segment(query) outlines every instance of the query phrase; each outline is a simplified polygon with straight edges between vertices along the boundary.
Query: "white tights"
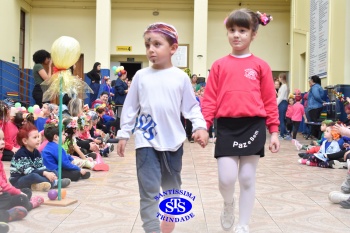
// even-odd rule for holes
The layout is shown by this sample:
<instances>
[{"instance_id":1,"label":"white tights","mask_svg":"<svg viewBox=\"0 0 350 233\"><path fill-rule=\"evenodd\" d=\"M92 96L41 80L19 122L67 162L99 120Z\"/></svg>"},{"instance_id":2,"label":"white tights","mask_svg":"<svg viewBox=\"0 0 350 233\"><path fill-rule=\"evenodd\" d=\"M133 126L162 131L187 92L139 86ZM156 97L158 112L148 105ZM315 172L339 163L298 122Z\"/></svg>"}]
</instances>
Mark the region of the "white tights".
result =
<instances>
[{"instance_id":1,"label":"white tights","mask_svg":"<svg viewBox=\"0 0 350 233\"><path fill-rule=\"evenodd\" d=\"M225 202L230 203L232 202L235 188L235 183L238 177L240 186L239 209L239 225L248 225L253 210L255 198L255 191L256 171L260 155L254 155L252 156L240 156L220 157L217 159L218 163L219 187L220 192ZM239 163L239 169L237 168Z\"/></svg>"}]
</instances>

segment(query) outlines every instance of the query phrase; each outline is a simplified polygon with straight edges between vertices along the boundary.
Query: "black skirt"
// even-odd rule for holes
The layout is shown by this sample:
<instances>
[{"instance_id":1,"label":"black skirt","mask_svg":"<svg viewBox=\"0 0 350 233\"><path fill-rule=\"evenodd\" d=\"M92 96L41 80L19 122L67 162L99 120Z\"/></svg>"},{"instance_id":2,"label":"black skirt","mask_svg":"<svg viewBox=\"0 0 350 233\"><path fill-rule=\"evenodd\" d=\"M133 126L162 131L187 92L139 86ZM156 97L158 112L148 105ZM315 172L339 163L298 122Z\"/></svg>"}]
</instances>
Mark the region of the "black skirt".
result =
<instances>
[{"instance_id":1,"label":"black skirt","mask_svg":"<svg viewBox=\"0 0 350 233\"><path fill-rule=\"evenodd\" d=\"M239 156L260 155L260 157L264 157L264 147L266 140L266 119L259 117L243 117L241 118L219 118L217 121L217 138L215 148L215 158L227 156Z\"/></svg>"}]
</instances>

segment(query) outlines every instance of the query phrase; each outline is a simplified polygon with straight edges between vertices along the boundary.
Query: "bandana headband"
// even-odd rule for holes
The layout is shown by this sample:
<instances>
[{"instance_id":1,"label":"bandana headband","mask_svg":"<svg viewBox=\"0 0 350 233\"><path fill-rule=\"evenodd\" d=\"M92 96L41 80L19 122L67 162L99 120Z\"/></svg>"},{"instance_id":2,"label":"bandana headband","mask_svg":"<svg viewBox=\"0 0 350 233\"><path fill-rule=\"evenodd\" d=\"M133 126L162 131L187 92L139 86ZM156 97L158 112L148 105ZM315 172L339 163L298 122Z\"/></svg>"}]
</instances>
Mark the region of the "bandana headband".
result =
<instances>
[{"instance_id":1,"label":"bandana headband","mask_svg":"<svg viewBox=\"0 0 350 233\"><path fill-rule=\"evenodd\" d=\"M157 23L156 23L149 25L147 29L145 30L144 35L147 33L152 32L156 32L164 34L172 38L174 42L174 43L178 43L178 34L175 28L171 25L165 23L159 22Z\"/></svg>"}]
</instances>

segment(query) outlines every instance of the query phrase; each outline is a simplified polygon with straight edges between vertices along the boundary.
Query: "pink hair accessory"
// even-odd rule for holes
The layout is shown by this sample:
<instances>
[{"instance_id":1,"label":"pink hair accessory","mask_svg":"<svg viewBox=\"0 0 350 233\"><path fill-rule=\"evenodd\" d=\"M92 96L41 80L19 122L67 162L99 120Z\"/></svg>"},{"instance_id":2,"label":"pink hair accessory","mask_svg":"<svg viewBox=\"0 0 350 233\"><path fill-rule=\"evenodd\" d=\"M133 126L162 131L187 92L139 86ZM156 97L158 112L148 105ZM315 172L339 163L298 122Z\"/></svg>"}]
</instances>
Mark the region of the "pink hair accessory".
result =
<instances>
[{"instance_id":1,"label":"pink hair accessory","mask_svg":"<svg viewBox=\"0 0 350 233\"><path fill-rule=\"evenodd\" d=\"M270 15L265 14L267 13L262 13L258 11L257 12L257 13L259 17L259 21L261 25L266 26L269 22L273 20L273 17Z\"/></svg>"},{"instance_id":2,"label":"pink hair accessory","mask_svg":"<svg viewBox=\"0 0 350 233\"><path fill-rule=\"evenodd\" d=\"M227 16L224 20L224 25L226 25L226 23L228 19L228 18Z\"/></svg>"}]
</instances>

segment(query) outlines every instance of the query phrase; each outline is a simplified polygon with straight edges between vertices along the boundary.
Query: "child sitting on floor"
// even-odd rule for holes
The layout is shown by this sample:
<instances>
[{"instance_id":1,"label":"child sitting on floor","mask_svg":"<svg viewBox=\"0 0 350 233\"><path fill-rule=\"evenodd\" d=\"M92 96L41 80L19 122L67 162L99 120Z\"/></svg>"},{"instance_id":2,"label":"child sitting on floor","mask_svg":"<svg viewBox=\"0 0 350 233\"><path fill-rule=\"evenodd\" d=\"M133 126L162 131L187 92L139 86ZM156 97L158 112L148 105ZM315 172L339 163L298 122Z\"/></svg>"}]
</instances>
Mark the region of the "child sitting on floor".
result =
<instances>
[{"instance_id":1,"label":"child sitting on floor","mask_svg":"<svg viewBox=\"0 0 350 233\"><path fill-rule=\"evenodd\" d=\"M322 133L321 139L316 141L311 141L311 145L303 145L296 140L292 140L292 143L296 146L298 150L306 150L306 154L313 154L314 153L318 152L320 148L320 146L325 139L324 138L324 132L328 126L330 126L334 124L335 123L331 120L323 120L321 124L320 129ZM299 156L302 157L305 155L305 153L299 153Z\"/></svg>"},{"instance_id":2,"label":"child sitting on floor","mask_svg":"<svg viewBox=\"0 0 350 233\"><path fill-rule=\"evenodd\" d=\"M88 156L90 155L88 154L85 155L77 144L76 134L77 132L77 118L67 118L63 120L64 132L66 137L65 140L62 145L63 149L65 150L67 154L74 155L75 160L72 162L76 165L80 167L84 167L90 169L92 169L96 163L94 163L93 158ZM92 155L96 158L96 153ZM85 148L88 149L90 148Z\"/></svg>"},{"instance_id":3,"label":"child sitting on floor","mask_svg":"<svg viewBox=\"0 0 350 233\"><path fill-rule=\"evenodd\" d=\"M83 179L87 179L90 177L90 173L76 165L72 164L73 159L64 149L59 147L58 142L59 144L59 130L57 122L53 122L45 124L44 134L46 138L49 142L43 150L42 155L44 165L49 169L58 172L58 153L60 148L62 151L62 178L68 178L72 181L77 181L81 178ZM66 141L65 140L65 134L62 134L62 142Z\"/></svg>"},{"instance_id":4,"label":"child sitting on floor","mask_svg":"<svg viewBox=\"0 0 350 233\"><path fill-rule=\"evenodd\" d=\"M45 168L40 153L37 149L40 143L38 130L35 126L30 123L26 123L19 131L17 138L17 142L21 147L16 153L11 161L10 173L11 175L10 179L10 183L17 188L30 188L34 191L47 191L52 188L57 187L57 174L55 171L51 171ZM67 187L70 183L70 179L62 179L62 187Z\"/></svg>"},{"instance_id":5,"label":"child sitting on floor","mask_svg":"<svg viewBox=\"0 0 350 233\"><path fill-rule=\"evenodd\" d=\"M4 148L2 161L11 161L12 158L14 154L18 151L20 147L17 142L16 139L20 126L21 127L24 120L23 117L23 113L19 111L15 107L11 107L9 112L8 110L7 113L7 118L5 126L4 124L4 129L3 129L5 137L5 148Z\"/></svg>"},{"instance_id":6,"label":"child sitting on floor","mask_svg":"<svg viewBox=\"0 0 350 233\"><path fill-rule=\"evenodd\" d=\"M19 220L23 218L27 215L27 211L29 211L40 206L44 202L44 198L40 196L36 196L32 197L32 191L28 188L18 189L14 187L9 183L7 181L6 175L1 158L3 155L3 151L5 143L4 142L4 133L0 128L0 222L7 222Z\"/></svg>"},{"instance_id":7,"label":"child sitting on floor","mask_svg":"<svg viewBox=\"0 0 350 233\"><path fill-rule=\"evenodd\" d=\"M47 103L46 103L42 105L40 116L34 121L35 123L35 125L39 132L43 130L46 122L47 120L50 116L49 104Z\"/></svg>"},{"instance_id":8,"label":"child sitting on floor","mask_svg":"<svg viewBox=\"0 0 350 233\"><path fill-rule=\"evenodd\" d=\"M307 160L305 159L301 159L298 161L302 164L305 164L309 166L316 166L324 168L326 168L330 167L330 159L329 159L327 154L332 154L340 151L341 150L338 142L337 141L340 137L340 135L336 130L331 127L333 126L328 126L325 131L324 133L324 137L325 139L322 144L320 149L317 153L311 154Z\"/></svg>"}]
</instances>

